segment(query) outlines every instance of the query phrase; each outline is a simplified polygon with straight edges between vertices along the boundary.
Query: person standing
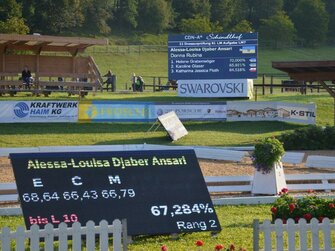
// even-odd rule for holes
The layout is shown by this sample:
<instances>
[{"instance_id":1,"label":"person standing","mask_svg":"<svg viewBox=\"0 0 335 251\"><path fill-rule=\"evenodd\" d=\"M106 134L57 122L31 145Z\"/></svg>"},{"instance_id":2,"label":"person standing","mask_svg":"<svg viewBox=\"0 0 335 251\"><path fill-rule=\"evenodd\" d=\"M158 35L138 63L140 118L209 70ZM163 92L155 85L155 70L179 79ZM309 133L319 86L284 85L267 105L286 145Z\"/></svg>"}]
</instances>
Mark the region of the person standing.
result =
<instances>
[{"instance_id":1,"label":"person standing","mask_svg":"<svg viewBox=\"0 0 335 251\"><path fill-rule=\"evenodd\" d=\"M135 93L136 90L136 86L137 78L135 73L134 72L131 78L132 86L132 88Z\"/></svg>"}]
</instances>

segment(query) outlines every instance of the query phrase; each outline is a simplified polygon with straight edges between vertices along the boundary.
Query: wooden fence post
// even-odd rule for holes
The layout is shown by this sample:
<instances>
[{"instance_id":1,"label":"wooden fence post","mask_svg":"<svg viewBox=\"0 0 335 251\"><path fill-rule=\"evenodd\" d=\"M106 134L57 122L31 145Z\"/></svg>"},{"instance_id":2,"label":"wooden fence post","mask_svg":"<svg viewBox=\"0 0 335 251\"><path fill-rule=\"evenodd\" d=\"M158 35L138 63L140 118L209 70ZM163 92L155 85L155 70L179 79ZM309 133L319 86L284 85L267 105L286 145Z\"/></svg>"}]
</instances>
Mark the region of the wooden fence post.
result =
<instances>
[{"instance_id":1,"label":"wooden fence post","mask_svg":"<svg viewBox=\"0 0 335 251\"><path fill-rule=\"evenodd\" d=\"M271 75L270 82L270 94L273 94L273 75Z\"/></svg>"},{"instance_id":2,"label":"wooden fence post","mask_svg":"<svg viewBox=\"0 0 335 251\"><path fill-rule=\"evenodd\" d=\"M265 74L262 74L262 95L265 95Z\"/></svg>"}]
</instances>

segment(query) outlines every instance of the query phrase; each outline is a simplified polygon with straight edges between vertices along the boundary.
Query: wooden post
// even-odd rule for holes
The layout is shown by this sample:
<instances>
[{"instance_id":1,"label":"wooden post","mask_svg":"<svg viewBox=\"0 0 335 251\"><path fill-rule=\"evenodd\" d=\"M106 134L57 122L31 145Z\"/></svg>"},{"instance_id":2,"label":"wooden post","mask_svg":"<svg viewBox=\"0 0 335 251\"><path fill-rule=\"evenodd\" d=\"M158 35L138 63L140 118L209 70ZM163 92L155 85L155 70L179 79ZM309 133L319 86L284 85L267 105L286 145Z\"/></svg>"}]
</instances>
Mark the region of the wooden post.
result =
<instances>
[{"instance_id":1,"label":"wooden post","mask_svg":"<svg viewBox=\"0 0 335 251\"><path fill-rule=\"evenodd\" d=\"M262 95L265 95L265 74L263 74L262 77Z\"/></svg>"},{"instance_id":2,"label":"wooden post","mask_svg":"<svg viewBox=\"0 0 335 251\"><path fill-rule=\"evenodd\" d=\"M273 75L271 75L270 86L270 94L273 94Z\"/></svg>"},{"instance_id":3,"label":"wooden post","mask_svg":"<svg viewBox=\"0 0 335 251\"><path fill-rule=\"evenodd\" d=\"M156 90L156 77L153 77L153 92L157 91Z\"/></svg>"}]
</instances>

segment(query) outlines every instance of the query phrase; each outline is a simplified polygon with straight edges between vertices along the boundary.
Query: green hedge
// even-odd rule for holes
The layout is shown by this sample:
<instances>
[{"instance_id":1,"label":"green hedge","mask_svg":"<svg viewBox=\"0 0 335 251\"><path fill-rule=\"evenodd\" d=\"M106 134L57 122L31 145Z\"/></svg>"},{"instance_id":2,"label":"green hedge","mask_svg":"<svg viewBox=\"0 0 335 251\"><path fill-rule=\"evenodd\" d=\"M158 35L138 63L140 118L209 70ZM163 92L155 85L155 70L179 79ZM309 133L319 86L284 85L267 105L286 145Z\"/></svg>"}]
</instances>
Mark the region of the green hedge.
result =
<instances>
[{"instance_id":1,"label":"green hedge","mask_svg":"<svg viewBox=\"0 0 335 251\"><path fill-rule=\"evenodd\" d=\"M335 127L329 127L331 126L323 127L314 125L306 127L297 129L292 132L281 134L278 138L284 145L285 150L326 150L335 149Z\"/></svg>"}]
</instances>

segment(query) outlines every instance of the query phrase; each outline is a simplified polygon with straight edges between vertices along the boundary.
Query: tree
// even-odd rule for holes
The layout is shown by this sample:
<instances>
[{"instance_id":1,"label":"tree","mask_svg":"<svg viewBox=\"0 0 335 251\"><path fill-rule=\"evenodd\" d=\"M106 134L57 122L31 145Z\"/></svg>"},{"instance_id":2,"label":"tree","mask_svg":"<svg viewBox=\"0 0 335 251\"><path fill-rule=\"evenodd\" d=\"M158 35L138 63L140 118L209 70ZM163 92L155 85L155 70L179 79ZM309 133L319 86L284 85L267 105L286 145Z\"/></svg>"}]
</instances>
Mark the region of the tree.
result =
<instances>
[{"instance_id":1,"label":"tree","mask_svg":"<svg viewBox=\"0 0 335 251\"><path fill-rule=\"evenodd\" d=\"M333 0L325 0L326 9L329 14L329 18L328 33L328 37L329 41L334 42L335 40L335 1Z\"/></svg>"},{"instance_id":2,"label":"tree","mask_svg":"<svg viewBox=\"0 0 335 251\"><path fill-rule=\"evenodd\" d=\"M279 46L284 45L290 44L294 41L295 37L296 29L295 31L294 25L290 18L282 11L279 12L268 19L265 19L261 20L261 25L259 31L261 39L272 42L274 48L278 48Z\"/></svg>"},{"instance_id":3,"label":"tree","mask_svg":"<svg viewBox=\"0 0 335 251\"><path fill-rule=\"evenodd\" d=\"M14 0L3 0L0 6L0 32L3 33L12 33L25 34L29 32L29 27L25 25L24 19L22 17L22 8L20 4L19 4Z\"/></svg>"},{"instance_id":4,"label":"tree","mask_svg":"<svg viewBox=\"0 0 335 251\"><path fill-rule=\"evenodd\" d=\"M48 34L49 33L55 34L56 33L61 33L65 31L68 31L74 28L78 28L82 25L84 18L81 7L80 1L62 0L40 0L35 2L34 11L34 23L33 27L35 31L44 33Z\"/></svg>"},{"instance_id":5,"label":"tree","mask_svg":"<svg viewBox=\"0 0 335 251\"><path fill-rule=\"evenodd\" d=\"M266 19L276 14L277 12L282 10L283 6L283 0L246 0L249 14L248 19L254 26L254 27L258 28L260 24L260 20L262 19Z\"/></svg>"},{"instance_id":6,"label":"tree","mask_svg":"<svg viewBox=\"0 0 335 251\"><path fill-rule=\"evenodd\" d=\"M195 17L196 15L205 17L209 20L211 15L210 9L211 11L211 6L209 0L172 0L172 7L174 10L176 14L176 22L179 24L182 19L190 19Z\"/></svg>"},{"instance_id":7,"label":"tree","mask_svg":"<svg viewBox=\"0 0 335 251\"><path fill-rule=\"evenodd\" d=\"M222 32L223 30L221 26L217 23L211 23L209 19L205 17L198 15L193 18L186 19L182 19L179 27L180 31L184 32L185 33L203 33L218 32Z\"/></svg>"},{"instance_id":8,"label":"tree","mask_svg":"<svg viewBox=\"0 0 335 251\"><path fill-rule=\"evenodd\" d=\"M167 28L168 28L170 20L171 14L171 8L165 0L142 0L139 4L138 27L139 29L143 31L156 33L160 33Z\"/></svg>"},{"instance_id":9,"label":"tree","mask_svg":"<svg viewBox=\"0 0 335 251\"><path fill-rule=\"evenodd\" d=\"M21 5L16 2L16 0L1 0L0 11L0 21L5 21L11 18L16 17L22 17L22 9Z\"/></svg>"},{"instance_id":10,"label":"tree","mask_svg":"<svg viewBox=\"0 0 335 251\"><path fill-rule=\"evenodd\" d=\"M228 28L231 23L234 16L235 10L237 8L235 0L212 0L211 3L211 20L219 22L222 26L224 28Z\"/></svg>"},{"instance_id":11,"label":"tree","mask_svg":"<svg viewBox=\"0 0 335 251\"><path fill-rule=\"evenodd\" d=\"M86 4L85 21L84 26L90 31L93 33L107 34L110 33L111 29L109 25L109 22L112 18L112 4L110 0L91 0Z\"/></svg>"},{"instance_id":12,"label":"tree","mask_svg":"<svg viewBox=\"0 0 335 251\"><path fill-rule=\"evenodd\" d=\"M36 1L39 1L37 0L17 0L17 1L22 7L22 16L26 22L29 27L33 30L34 28L34 20Z\"/></svg>"},{"instance_id":13,"label":"tree","mask_svg":"<svg viewBox=\"0 0 335 251\"><path fill-rule=\"evenodd\" d=\"M292 14L292 19L297 30L297 34L300 39L308 46L315 46L316 44L324 42L327 34L328 28L329 16L325 8L325 4L320 0L299 0L298 4Z\"/></svg>"},{"instance_id":14,"label":"tree","mask_svg":"<svg viewBox=\"0 0 335 251\"><path fill-rule=\"evenodd\" d=\"M300 0L284 0L283 9L287 15L291 17L292 19L292 13L296 7L299 1Z\"/></svg>"},{"instance_id":15,"label":"tree","mask_svg":"<svg viewBox=\"0 0 335 251\"><path fill-rule=\"evenodd\" d=\"M231 30L232 32L241 33L245 33L252 32L254 31L252 27L252 24L248 21L244 19L245 20L242 20L234 26Z\"/></svg>"},{"instance_id":16,"label":"tree","mask_svg":"<svg viewBox=\"0 0 335 251\"><path fill-rule=\"evenodd\" d=\"M137 20L138 14L138 0L118 0L117 3L115 11L115 18L116 24L123 28L128 30L132 30L136 28L138 24Z\"/></svg>"},{"instance_id":17,"label":"tree","mask_svg":"<svg viewBox=\"0 0 335 251\"><path fill-rule=\"evenodd\" d=\"M5 21L0 21L0 33L9 33L22 34L26 34L30 31L29 30L28 26L25 25L23 18L13 17L11 18L10 18Z\"/></svg>"}]
</instances>

